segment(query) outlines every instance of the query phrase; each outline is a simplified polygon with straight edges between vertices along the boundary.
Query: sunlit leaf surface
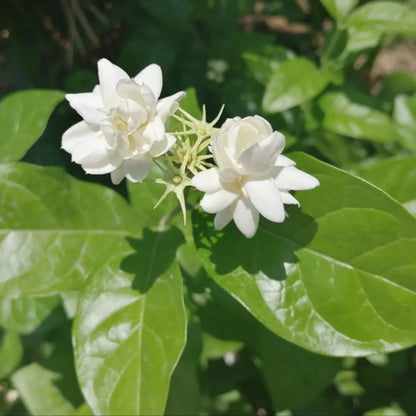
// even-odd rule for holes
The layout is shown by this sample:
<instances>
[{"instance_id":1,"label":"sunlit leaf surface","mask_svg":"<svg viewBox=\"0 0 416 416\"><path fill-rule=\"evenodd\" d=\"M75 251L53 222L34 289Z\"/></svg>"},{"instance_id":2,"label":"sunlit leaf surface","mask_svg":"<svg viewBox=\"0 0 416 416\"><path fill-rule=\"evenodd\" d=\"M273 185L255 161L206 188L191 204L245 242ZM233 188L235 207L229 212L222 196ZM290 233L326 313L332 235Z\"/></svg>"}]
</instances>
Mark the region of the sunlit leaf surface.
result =
<instances>
[{"instance_id":1,"label":"sunlit leaf surface","mask_svg":"<svg viewBox=\"0 0 416 416\"><path fill-rule=\"evenodd\" d=\"M410 317L416 313L416 261L414 254L416 247L416 221L403 207L376 188L344 172L302 154L296 154L295 158L300 168L317 177L322 184L314 190L296 193L302 208L287 207L288 217L283 224L273 224L263 220L255 237L249 241L231 225L221 232L213 230L212 217L195 211L195 238L204 265L209 274L238 300L258 319L271 330L284 338L313 351L333 355L365 355L404 348L416 343L416 324Z\"/></svg>"},{"instance_id":2,"label":"sunlit leaf surface","mask_svg":"<svg viewBox=\"0 0 416 416\"><path fill-rule=\"evenodd\" d=\"M60 91L48 90L25 90L9 95L0 102L0 163L6 163L20 160L43 132L50 116L55 107L64 97L64 93Z\"/></svg>"},{"instance_id":3,"label":"sunlit leaf surface","mask_svg":"<svg viewBox=\"0 0 416 416\"><path fill-rule=\"evenodd\" d=\"M81 387L88 403L96 414L130 415L134 414L157 415L163 414L168 394L170 377L185 345L186 321L182 290L182 281L178 266L174 263L176 247L183 242L183 236L176 227L164 232L152 232L146 229L141 239L130 239L130 246L120 250L115 249L113 254L89 279L79 303L79 307L74 327L74 339L76 366Z\"/></svg>"}]
</instances>

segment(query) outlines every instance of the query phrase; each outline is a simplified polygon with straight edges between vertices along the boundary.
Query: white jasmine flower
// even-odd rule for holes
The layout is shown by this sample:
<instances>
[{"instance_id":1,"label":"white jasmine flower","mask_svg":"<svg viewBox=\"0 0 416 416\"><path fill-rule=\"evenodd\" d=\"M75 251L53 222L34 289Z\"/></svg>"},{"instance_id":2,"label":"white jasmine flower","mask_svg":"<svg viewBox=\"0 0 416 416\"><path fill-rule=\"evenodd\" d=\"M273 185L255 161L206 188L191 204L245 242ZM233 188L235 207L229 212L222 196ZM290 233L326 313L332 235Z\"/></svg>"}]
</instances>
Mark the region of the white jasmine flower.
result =
<instances>
[{"instance_id":1,"label":"white jasmine flower","mask_svg":"<svg viewBox=\"0 0 416 416\"><path fill-rule=\"evenodd\" d=\"M281 154L285 144L285 138L280 132L274 131L269 123L260 116L251 116L242 119L238 117L227 120L215 136L211 144L211 151L214 157L217 167L199 172L192 180L193 185L201 191L206 193L200 203L203 209L209 213L216 213L214 224L217 229L223 229L232 219L240 231L248 238L253 237L258 228L259 214L273 222L283 222L285 218L284 204L300 204L288 191L292 190L305 190L314 188L319 185L319 181L312 176L296 168L295 162Z\"/></svg>"},{"instance_id":2,"label":"white jasmine flower","mask_svg":"<svg viewBox=\"0 0 416 416\"><path fill-rule=\"evenodd\" d=\"M175 137L166 133L165 128L166 119L178 109L178 102L186 93L180 92L159 100L162 87L162 73L160 67L154 64L148 66L132 79L121 69L106 59L101 59L98 63L99 84L89 93L67 94L66 98L70 104L84 119L67 130L62 137L62 148L71 153L73 161L81 165L88 174L102 174L111 173L112 182L118 185L124 177L134 182L142 181L148 174L151 168L152 158L166 153L174 145Z\"/></svg>"}]
</instances>

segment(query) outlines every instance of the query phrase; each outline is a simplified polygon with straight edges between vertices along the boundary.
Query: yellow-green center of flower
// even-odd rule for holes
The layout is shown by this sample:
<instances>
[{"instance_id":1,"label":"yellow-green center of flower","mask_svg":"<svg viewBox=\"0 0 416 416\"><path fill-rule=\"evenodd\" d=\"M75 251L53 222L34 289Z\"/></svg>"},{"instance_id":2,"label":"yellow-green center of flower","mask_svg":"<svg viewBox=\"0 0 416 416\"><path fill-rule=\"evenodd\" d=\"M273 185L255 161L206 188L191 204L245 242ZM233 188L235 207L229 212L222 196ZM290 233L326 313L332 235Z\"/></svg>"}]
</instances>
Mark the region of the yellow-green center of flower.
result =
<instances>
[{"instance_id":1,"label":"yellow-green center of flower","mask_svg":"<svg viewBox=\"0 0 416 416\"><path fill-rule=\"evenodd\" d=\"M120 132L127 132L128 126L126 121L122 118L121 118L119 114L116 114L114 117L114 129Z\"/></svg>"}]
</instances>

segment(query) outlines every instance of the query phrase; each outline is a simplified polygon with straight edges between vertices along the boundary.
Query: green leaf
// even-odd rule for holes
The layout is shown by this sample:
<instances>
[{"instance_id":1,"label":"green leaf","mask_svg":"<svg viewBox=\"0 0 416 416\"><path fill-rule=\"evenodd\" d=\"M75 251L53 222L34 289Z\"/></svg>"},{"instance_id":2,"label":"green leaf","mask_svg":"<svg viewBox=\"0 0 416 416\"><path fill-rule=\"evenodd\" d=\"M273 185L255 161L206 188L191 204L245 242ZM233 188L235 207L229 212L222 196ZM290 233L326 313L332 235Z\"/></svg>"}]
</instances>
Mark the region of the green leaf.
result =
<instances>
[{"instance_id":1,"label":"green leaf","mask_svg":"<svg viewBox=\"0 0 416 416\"><path fill-rule=\"evenodd\" d=\"M32 363L16 372L12 377L12 383L18 391L25 405L32 415L65 415L72 414L75 410L71 403L66 400L55 384L61 378L60 374L49 370L36 363Z\"/></svg>"},{"instance_id":2,"label":"green leaf","mask_svg":"<svg viewBox=\"0 0 416 416\"><path fill-rule=\"evenodd\" d=\"M380 42L382 37L382 33L376 30L362 30L355 27L349 27L348 30L348 40L346 48L347 51L352 53L376 47Z\"/></svg>"},{"instance_id":3,"label":"green leaf","mask_svg":"<svg viewBox=\"0 0 416 416\"><path fill-rule=\"evenodd\" d=\"M371 410L364 413L364 416L405 416L408 414L397 404L392 404L391 406L374 409Z\"/></svg>"},{"instance_id":4,"label":"green leaf","mask_svg":"<svg viewBox=\"0 0 416 416\"><path fill-rule=\"evenodd\" d=\"M397 133L394 124L388 115L383 112L353 101L344 92L331 92L323 95L319 100L319 105L324 113L323 126L330 130L343 135L359 139L366 139L380 142L393 141L397 139Z\"/></svg>"},{"instance_id":5,"label":"green leaf","mask_svg":"<svg viewBox=\"0 0 416 416\"><path fill-rule=\"evenodd\" d=\"M199 358L201 347L201 335L199 325L193 323L188 326L186 346L174 371L171 380L169 394L165 412L166 415L189 415L191 416L200 414L201 404L201 395L198 376L199 364Z\"/></svg>"},{"instance_id":6,"label":"green leaf","mask_svg":"<svg viewBox=\"0 0 416 416\"><path fill-rule=\"evenodd\" d=\"M281 66L284 61L294 58L295 54L290 50L278 45L268 45L255 52L244 52L242 56L245 61L249 71L259 83L265 86L270 79L274 71Z\"/></svg>"},{"instance_id":7,"label":"green leaf","mask_svg":"<svg viewBox=\"0 0 416 416\"><path fill-rule=\"evenodd\" d=\"M3 99L0 103L0 163L6 163L20 160L42 133L52 112L56 106L64 97L64 93L60 91L48 90L27 90L12 94Z\"/></svg>"},{"instance_id":8,"label":"green leaf","mask_svg":"<svg viewBox=\"0 0 416 416\"><path fill-rule=\"evenodd\" d=\"M11 296L48 295L70 290L79 290L95 265L103 261L125 241L125 236L140 228L140 221L125 201L115 192L108 188L75 180L60 169L41 167L20 163L0 166L0 255L0 290L2 294Z\"/></svg>"},{"instance_id":9,"label":"green leaf","mask_svg":"<svg viewBox=\"0 0 416 416\"><path fill-rule=\"evenodd\" d=\"M397 95L402 94L412 94L416 92L416 76L409 73L403 72L398 71L391 74L386 77L384 81L383 85L378 95L381 99L388 101L393 101Z\"/></svg>"},{"instance_id":10,"label":"green leaf","mask_svg":"<svg viewBox=\"0 0 416 416\"><path fill-rule=\"evenodd\" d=\"M412 35L416 35L416 27L414 23L416 20L416 11L403 4L392 1L373 1L363 5L350 14L346 21L348 27L357 29L357 31L386 33L393 34Z\"/></svg>"},{"instance_id":11,"label":"green leaf","mask_svg":"<svg viewBox=\"0 0 416 416\"><path fill-rule=\"evenodd\" d=\"M0 332L0 379L1 379L9 375L19 364L22 358L23 352L23 348L21 343L20 338L17 332L13 330L9 330Z\"/></svg>"},{"instance_id":12,"label":"green leaf","mask_svg":"<svg viewBox=\"0 0 416 416\"><path fill-rule=\"evenodd\" d=\"M361 161L365 155L362 147L362 143L357 141L353 142L347 137L337 134L331 131L322 129L312 135L314 145L318 148L321 153L338 167L345 169L347 169Z\"/></svg>"},{"instance_id":13,"label":"green leaf","mask_svg":"<svg viewBox=\"0 0 416 416\"><path fill-rule=\"evenodd\" d=\"M416 94L410 97L405 95L398 95L395 100L394 105L394 112L393 116L396 121L400 124L408 126L416 127Z\"/></svg>"},{"instance_id":14,"label":"green leaf","mask_svg":"<svg viewBox=\"0 0 416 416\"><path fill-rule=\"evenodd\" d=\"M398 123L396 127L400 142L405 148L416 152L416 95L409 97L405 95L398 95L394 101L393 119Z\"/></svg>"},{"instance_id":15,"label":"green leaf","mask_svg":"<svg viewBox=\"0 0 416 416\"><path fill-rule=\"evenodd\" d=\"M317 396L326 387L330 385L340 365L339 359L326 357L312 353L283 340L259 326L259 330L252 342L252 346L259 361L258 365L262 373L275 410L282 410L297 407L307 403Z\"/></svg>"},{"instance_id":16,"label":"green leaf","mask_svg":"<svg viewBox=\"0 0 416 416\"><path fill-rule=\"evenodd\" d=\"M325 38L321 53L321 62L325 63L326 67L331 68L337 69L341 69L345 65L348 55L346 48L348 40L348 32L345 30L341 30L335 27L329 32Z\"/></svg>"},{"instance_id":17,"label":"green leaf","mask_svg":"<svg viewBox=\"0 0 416 416\"><path fill-rule=\"evenodd\" d=\"M322 5L326 8L328 12L334 19L338 21L342 21L358 3L360 0L321 0Z\"/></svg>"},{"instance_id":18,"label":"green leaf","mask_svg":"<svg viewBox=\"0 0 416 416\"><path fill-rule=\"evenodd\" d=\"M94 415L89 406L85 403L84 403L80 406L79 406L73 414L73 416L94 416Z\"/></svg>"},{"instance_id":19,"label":"green leaf","mask_svg":"<svg viewBox=\"0 0 416 416\"><path fill-rule=\"evenodd\" d=\"M209 275L235 298L265 326L283 338L309 350L334 356L367 355L397 350L416 344L416 323L406 318L416 313L416 261L413 254L416 247L416 220L399 204L385 193L363 181L304 154L293 155L300 168L320 179L320 186L312 191L296 193L302 208L287 206L288 217L283 224L275 224L262 220L256 236L248 241L232 224L222 231L214 231L211 216L194 211L195 240L202 261Z\"/></svg>"},{"instance_id":20,"label":"green leaf","mask_svg":"<svg viewBox=\"0 0 416 416\"><path fill-rule=\"evenodd\" d=\"M160 221L164 221L174 214L179 206L176 196L172 193L168 195L164 201L159 206L155 208L154 207L164 193L165 189L164 185L151 182L135 183L128 181L127 186L129 197L132 207L136 214L136 218L142 226L151 227L157 225Z\"/></svg>"},{"instance_id":21,"label":"green leaf","mask_svg":"<svg viewBox=\"0 0 416 416\"><path fill-rule=\"evenodd\" d=\"M20 298L6 297L0 298L0 323L3 327L16 330L19 334L28 334L35 330L51 313L61 302L59 296L55 295L54 296L42 297L18 297Z\"/></svg>"},{"instance_id":22,"label":"green leaf","mask_svg":"<svg viewBox=\"0 0 416 416\"><path fill-rule=\"evenodd\" d=\"M184 347L186 335L186 318L183 299L181 274L175 260L175 249L184 241L181 233L175 227L168 231L155 233L145 229L142 239L130 239L131 247L115 248L108 260L91 275L80 298L73 333L77 373L83 393L87 402L95 414L135 414L158 415L163 414L168 394L170 377Z\"/></svg>"},{"instance_id":23,"label":"green leaf","mask_svg":"<svg viewBox=\"0 0 416 416\"><path fill-rule=\"evenodd\" d=\"M317 69L315 65L310 61L304 58L294 58L283 62L280 67L275 70L266 86L265 93L263 99L263 106L264 110L271 113L283 111L303 103L311 99L320 93L325 88L328 83L328 78L324 73Z\"/></svg>"},{"instance_id":24,"label":"green leaf","mask_svg":"<svg viewBox=\"0 0 416 416\"><path fill-rule=\"evenodd\" d=\"M416 215L416 156L411 156L407 157L398 157L359 166L357 170L358 175L379 187L403 204L413 215Z\"/></svg>"}]
</instances>

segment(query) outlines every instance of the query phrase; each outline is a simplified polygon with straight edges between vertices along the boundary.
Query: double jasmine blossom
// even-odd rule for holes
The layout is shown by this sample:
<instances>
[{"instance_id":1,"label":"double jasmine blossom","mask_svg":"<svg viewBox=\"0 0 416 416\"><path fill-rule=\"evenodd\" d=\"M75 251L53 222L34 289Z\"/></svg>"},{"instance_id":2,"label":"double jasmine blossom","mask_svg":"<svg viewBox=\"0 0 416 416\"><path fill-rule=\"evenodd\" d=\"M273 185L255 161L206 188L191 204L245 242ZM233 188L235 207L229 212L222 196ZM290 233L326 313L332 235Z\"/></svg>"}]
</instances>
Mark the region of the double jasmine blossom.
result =
<instances>
[{"instance_id":1,"label":"double jasmine blossom","mask_svg":"<svg viewBox=\"0 0 416 416\"><path fill-rule=\"evenodd\" d=\"M176 141L176 137L165 132L166 119L177 110L179 101L186 93L180 92L159 100L162 87L162 73L160 67L155 64L149 65L132 79L128 76L126 72L106 59L101 59L98 63L99 84L89 93L67 94L66 98L74 109L81 115L84 120L74 125L65 132L62 139L62 148L72 155L72 160L80 165L88 174L102 174L111 173L111 179L114 184L119 184L124 177L134 182L143 181L150 171L153 158L164 154L170 150Z\"/></svg>"},{"instance_id":2,"label":"double jasmine blossom","mask_svg":"<svg viewBox=\"0 0 416 416\"><path fill-rule=\"evenodd\" d=\"M296 168L295 162L281 154L285 144L285 138L280 132L274 131L271 126L264 118L257 116L251 116L242 119L238 117L227 120L216 134L211 143L211 151L217 166L200 172L192 178L192 184L201 191L206 193L199 204L207 213L215 213L214 225L218 230L223 228L233 219L238 228L247 238L251 238L257 231L259 219L259 213L264 217L273 222L283 222L285 218L284 204L300 204L288 191L292 190L305 190L314 188L319 185L319 181L312 176Z\"/></svg>"}]
</instances>

